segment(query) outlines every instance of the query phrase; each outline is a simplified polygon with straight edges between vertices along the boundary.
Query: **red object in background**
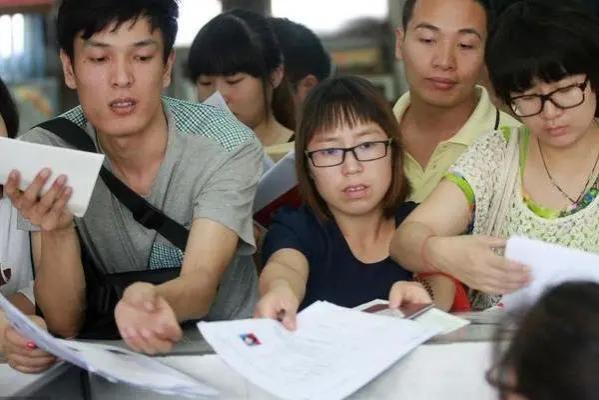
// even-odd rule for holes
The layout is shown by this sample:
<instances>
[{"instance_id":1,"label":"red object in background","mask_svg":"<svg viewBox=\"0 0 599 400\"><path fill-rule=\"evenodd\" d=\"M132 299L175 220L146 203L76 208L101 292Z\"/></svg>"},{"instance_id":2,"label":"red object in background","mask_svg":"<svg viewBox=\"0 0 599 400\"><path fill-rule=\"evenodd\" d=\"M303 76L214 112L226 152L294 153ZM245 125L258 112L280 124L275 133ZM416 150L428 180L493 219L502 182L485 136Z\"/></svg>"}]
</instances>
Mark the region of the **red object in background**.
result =
<instances>
[{"instance_id":1,"label":"red object in background","mask_svg":"<svg viewBox=\"0 0 599 400\"><path fill-rule=\"evenodd\" d=\"M267 229L270 225L274 215L281 206L288 206L298 208L302 203L298 187L295 186L288 191L271 202L265 207L254 214L254 220Z\"/></svg>"}]
</instances>

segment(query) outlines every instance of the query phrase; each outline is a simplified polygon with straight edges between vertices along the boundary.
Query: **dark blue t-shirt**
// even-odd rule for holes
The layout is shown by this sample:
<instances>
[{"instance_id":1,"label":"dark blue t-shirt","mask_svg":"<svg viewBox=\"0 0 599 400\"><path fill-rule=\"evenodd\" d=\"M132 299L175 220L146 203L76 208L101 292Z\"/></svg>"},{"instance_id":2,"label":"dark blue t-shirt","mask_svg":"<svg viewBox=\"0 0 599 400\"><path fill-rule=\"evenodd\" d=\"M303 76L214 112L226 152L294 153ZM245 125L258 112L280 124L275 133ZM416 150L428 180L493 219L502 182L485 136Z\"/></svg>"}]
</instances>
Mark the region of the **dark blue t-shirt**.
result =
<instances>
[{"instance_id":1,"label":"dark blue t-shirt","mask_svg":"<svg viewBox=\"0 0 599 400\"><path fill-rule=\"evenodd\" d=\"M412 273L406 270L388 257L383 261L367 264L363 263L353 255L349 246L334 220L321 223L307 205L298 209L282 208L275 216L272 224L266 236L262 250L264 266L272 254L281 249L294 249L304 254L309 264L309 274L305 297L300 307L303 308L318 300L325 300L341 306L353 307L378 298L387 299L391 287L396 281L412 279ZM415 203L403 203L396 212L396 227L400 224L415 207Z\"/></svg>"}]
</instances>

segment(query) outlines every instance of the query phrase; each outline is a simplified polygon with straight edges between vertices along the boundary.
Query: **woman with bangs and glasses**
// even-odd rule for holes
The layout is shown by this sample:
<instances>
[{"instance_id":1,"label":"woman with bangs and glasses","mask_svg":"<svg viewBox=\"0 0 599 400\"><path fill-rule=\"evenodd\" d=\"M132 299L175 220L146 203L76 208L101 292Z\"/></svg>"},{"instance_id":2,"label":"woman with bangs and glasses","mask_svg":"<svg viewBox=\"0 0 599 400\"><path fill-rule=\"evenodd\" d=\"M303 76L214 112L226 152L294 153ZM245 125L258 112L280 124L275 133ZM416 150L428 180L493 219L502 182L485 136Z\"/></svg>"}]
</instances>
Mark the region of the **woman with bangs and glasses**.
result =
<instances>
[{"instance_id":1,"label":"woman with bangs and glasses","mask_svg":"<svg viewBox=\"0 0 599 400\"><path fill-rule=\"evenodd\" d=\"M391 253L396 260L414 272L456 277L471 288L472 308L484 309L497 303L501 294L512 292L527 284L530 279L528 267L506 260L501 254L507 237L521 235L592 252L599 252L599 132L597 98L599 83L599 22L594 15L571 1L547 1L530 0L513 3L500 15L487 43L486 60L492 82L498 95L526 125L517 130L501 129L485 135L461 157L429 198L418 207L399 228L393 241ZM448 278L441 291L452 290Z\"/></svg>"},{"instance_id":2,"label":"woman with bangs and glasses","mask_svg":"<svg viewBox=\"0 0 599 400\"><path fill-rule=\"evenodd\" d=\"M403 203L409 189L402 167L402 154L397 122L385 100L367 80L355 77L339 77L323 81L307 98L295 143L296 165L299 186L305 205L296 210L284 208L277 213L266 236L262 252L265 267L260 277L260 297L254 316L280 319L288 329L294 329L296 312L318 300L325 300L342 306L353 307L378 298L387 298L391 292L391 307L401 302L430 303L430 298L422 285L412 281L412 274L389 258L389 245L396 227L414 209L414 203Z\"/></svg>"},{"instance_id":3,"label":"woman with bangs and glasses","mask_svg":"<svg viewBox=\"0 0 599 400\"><path fill-rule=\"evenodd\" d=\"M288 83L285 79L283 57L274 33L265 17L247 10L235 10L218 15L208 22L197 34L190 48L186 73L196 87L199 101L203 101L218 91L223 97L228 107L237 118L254 131L264 147L267 154L275 161L293 148L292 140L295 123L293 99Z\"/></svg>"}]
</instances>

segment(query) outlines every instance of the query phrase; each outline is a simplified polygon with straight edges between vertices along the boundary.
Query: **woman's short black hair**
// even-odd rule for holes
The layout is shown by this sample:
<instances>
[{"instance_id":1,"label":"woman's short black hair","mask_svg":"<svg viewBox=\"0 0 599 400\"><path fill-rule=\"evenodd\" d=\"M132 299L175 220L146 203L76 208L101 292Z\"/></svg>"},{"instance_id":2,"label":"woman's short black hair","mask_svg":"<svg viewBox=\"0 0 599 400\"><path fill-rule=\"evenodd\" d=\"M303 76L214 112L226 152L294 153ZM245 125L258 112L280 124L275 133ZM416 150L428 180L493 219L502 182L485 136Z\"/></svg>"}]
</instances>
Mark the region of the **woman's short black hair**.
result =
<instances>
[{"instance_id":1,"label":"woman's short black hair","mask_svg":"<svg viewBox=\"0 0 599 400\"><path fill-rule=\"evenodd\" d=\"M236 73L246 73L253 77L261 80L264 94L270 82L270 76L275 70L283 65L283 56L274 32L266 17L247 10L235 9L215 17L202 27L194 39L190 48L187 64L187 76L195 84L200 75L232 75ZM274 91L270 106L267 99L264 95L264 106L267 115L273 114L279 122L289 129L295 130L295 118L290 85L286 78Z\"/></svg>"},{"instance_id":2,"label":"woman's short black hair","mask_svg":"<svg viewBox=\"0 0 599 400\"><path fill-rule=\"evenodd\" d=\"M508 105L510 101L511 93L525 91L531 88L535 78L548 82L554 82L575 74L587 74L592 88L596 93L599 88L599 18L578 3L572 0L521 0L507 7L499 16L494 27L491 31L486 45L486 61L491 81L497 94Z\"/></svg>"},{"instance_id":3,"label":"woman's short black hair","mask_svg":"<svg viewBox=\"0 0 599 400\"><path fill-rule=\"evenodd\" d=\"M178 28L177 20L178 16L178 0L62 0L58 13L57 22L57 32L59 45L71 59L73 58L74 40L81 32L84 39L88 39L96 33L101 31L111 24L116 22L116 28L128 21L136 21L141 18L148 18L152 30L159 29L164 42L164 52L163 57L165 61L173 48Z\"/></svg>"},{"instance_id":4,"label":"woman's short black hair","mask_svg":"<svg viewBox=\"0 0 599 400\"><path fill-rule=\"evenodd\" d=\"M488 378L493 385L498 386L503 397L509 393L518 393L530 400L559 400L566 399L587 400L596 399L599 392L599 380L596 375L599 370L599 284L594 282L568 282L553 288L546 292L535 305L522 315L516 332L506 351L500 350L501 342L497 342L496 353L497 365L488 374Z\"/></svg>"},{"instance_id":5,"label":"woman's short black hair","mask_svg":"<svg viewBox=\"0 0 599 400\"><path fill-rule=\"evenodd\" d=\"M19 117L18 113L17 108L9 90L5 84L0 78L0 115L4 121L5 125L7 129L7 134L9 138L13 138L17 135L19 127Z\"/></svg>"},{"instance_id":6,"label":"woman's short black hair","mask_svg":"<svg viewBox=\"0 0 599 400\"><path fill-rule=\"evenodd\" d=\"M241 72L246 73L256 78L267 79L274 70L283 64L283 58L276 38L266 18L256 13L245 10L238 9L218 15L203 26L194 39L190 48L187 66L188 77L195 83L200 75L230 75Z\"/></svg>"}]
</instances>

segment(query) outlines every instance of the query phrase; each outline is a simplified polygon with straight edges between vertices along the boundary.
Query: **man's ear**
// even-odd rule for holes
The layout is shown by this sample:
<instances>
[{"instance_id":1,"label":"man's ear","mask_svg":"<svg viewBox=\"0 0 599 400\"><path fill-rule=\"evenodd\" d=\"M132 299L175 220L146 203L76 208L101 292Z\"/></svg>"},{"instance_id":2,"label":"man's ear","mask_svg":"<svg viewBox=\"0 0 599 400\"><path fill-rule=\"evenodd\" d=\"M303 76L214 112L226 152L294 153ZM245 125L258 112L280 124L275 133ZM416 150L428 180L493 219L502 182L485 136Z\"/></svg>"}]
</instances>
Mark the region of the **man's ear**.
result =
<instances>
[{"instance_id":1,"label":"man's ear","mask_svg":"<svg viewBox=\"0 0 599 400\"><path fill-rule=\"evenodd\" d=\"M163 88L167 88L170 85L172 77L172 72L174 64L176 59L175 52L176 51L172 50L167 58L163 75Z\"/></svg>"},{"instance_id":2,"label":"man's ear","mask_svg":"<svg viewBox=\"0 0 599 400\"><path fill-rule=\"evenodd\" d=\"M395 55L397 60L402 60L402 50L403 42L405 38L405 33L403 29L401 28L396 28L395 33L396 37L395 50Z\"/></svg>"},{"instance_id":3,"label":"man's ear","mask_svg":"<svg viewBox=\"0 0 599 400\"><path fill-rule=\"evenodd\" d=\"M296 90L294 94L294 100L298 109L301 108L306 98L312 89L319 84L319 80L313 74L309 74L298 81Z\"/></svg>"},{"instance_id":4,"label":"man's ear","mask_svg":"<svg viewBox=\"0 0 599 400\"><path fill-rule=\"evenodd\" d=\"M309 92L320 83L317 77L316 76L312 74L308 74L298 82L298 88L301 87L303 91L307 93Z\"/></svg>"},{"instance_id":5,"label":"man's ear","mask_svg":"<svg viewBox=\"0 0 599 400\"><path fill-rule=\"evenodd\" d=\"M75 76L74 69L71 58L62 48L59 54L62 66L64 77L65 83L67 87L74 90L77 89L77 85Z\"/></svg>"},{"instance_id":6,"label":"man's ear","mask_svg":"<svg viewBox=\"0 0 599 400\"><path fill-rule=\"evenodd\" d=\"M284 69L284 64L281 64L271 73L270 78L270 82L273 88L274 89L278 87L281 83L283 79L285 70Z\"/></svg>"}]
</instances>

